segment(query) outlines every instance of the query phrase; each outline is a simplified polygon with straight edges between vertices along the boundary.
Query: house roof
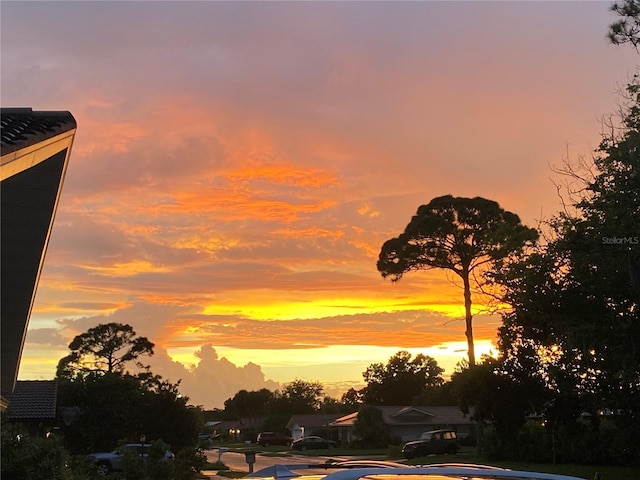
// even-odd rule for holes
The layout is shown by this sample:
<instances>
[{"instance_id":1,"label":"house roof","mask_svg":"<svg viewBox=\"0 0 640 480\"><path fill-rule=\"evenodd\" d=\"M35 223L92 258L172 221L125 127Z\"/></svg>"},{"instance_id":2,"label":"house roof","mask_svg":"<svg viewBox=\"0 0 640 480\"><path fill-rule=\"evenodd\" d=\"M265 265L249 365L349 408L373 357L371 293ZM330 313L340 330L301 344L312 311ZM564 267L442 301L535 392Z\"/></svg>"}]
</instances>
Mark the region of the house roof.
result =
<instances>
[{"instance_id":1,"label":"house roof","mask_svg":"<svg viewBox=\"0 0 640 480\"><path fill-rule=\"evenodd\" d=\"M469 415L464 414L457 406L377 406L382 412L384 421L388 425L416 425L445 424L456 425L469 424L473 423ZM330 426L353 426L357 418L358 411L336 419Z\"/></svg>"},{"instance_id":2,"label":"house roof","mask_svg":"<svg viewBox=\"0 0 640 480\"><path fill-rule=\"evenodd\" d=\"M8 414L10 418L17 419L54 419L56 415L57 386L55 380L25 380L17 381L13 392L8 396L9 404Z\"/></svg>"},{"instance_id":3,"label":"house roof","mask_svg":"<svg viewBox=\"0 0 640 480\"><path fill-rule=\"evenodd\" d=\"M300 414L292 416L286 426L287 429L290 429L297 425L306 429L323 427L327 426L341 416L341 414Z\"/></svg>"},{"instance_id":4,"label":"house roof","mask_svg":"<svg viewBox=\"0 0 640 480\"><path fill-rule=\"evenodd\" d=\"M30 108L0 108L1 130L0 151L3 156L7 154L54 137L60 134L76 128L76 122L73 116L67 111L34 111Z\"/></svg>"},{"instance_id":5,"label":"house roof","mask_svg":"<svg viewBox=\"0 0 640 480\"><path fill-rule=\"evenodd\" d=\"M12 280L0 282L0 388L3 396L10 394L15 385L30 315L64 179L76 130L76 121L68 111L34 111L30 108L1 108L0 113L0 221L1 225L0 232L0 278Z\"/></svg>"},{"instance_id":6,"label":"house roof","mask_svg":"<svg viewBox=\"0 0 640 480\"><path fill-rule=\"evenodd\" d=\"M349 414L339 418L332 422L331 423L330 425L339 427L342 426L353 426L358 415L358 411L353 413Z\"/></svg>"}]
</instances>

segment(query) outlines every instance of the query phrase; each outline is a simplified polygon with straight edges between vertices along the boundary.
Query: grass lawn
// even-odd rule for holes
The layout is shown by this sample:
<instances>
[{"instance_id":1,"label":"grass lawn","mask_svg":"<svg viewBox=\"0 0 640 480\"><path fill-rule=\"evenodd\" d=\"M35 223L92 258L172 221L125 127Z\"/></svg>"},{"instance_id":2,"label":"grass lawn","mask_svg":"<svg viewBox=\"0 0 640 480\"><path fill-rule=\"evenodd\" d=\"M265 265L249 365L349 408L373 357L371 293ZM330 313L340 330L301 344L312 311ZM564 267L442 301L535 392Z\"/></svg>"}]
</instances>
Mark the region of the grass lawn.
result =
<instances>
[{"instance_id":1,"label":"grass lawn","mask_svg":"<svg viewBox=\"0 0 640 480\"><path fill-rule=\"evenodd\" d=\"M221 471L217 474L219 475L228 478L234 479L239 478L241 478L247 475L247 472L243 472L225 471Z\"/></svg>"},{"instance_id":2,"label":"grass lawn","mask_svg":"<svg viewBox=\"0 0 640 480\"><path fill-rule=\"evenodd\" d=\"M477 454L474 447L463 447L456 456L446 455L433 455L409 461L411 465L420 464L445 463L457 462L462 463L472 463L488 465L516 470L527 470L548 473L571 475L591 480L595 478L596 473L600 473L602 480L640 480L640 468L605 466L579 465L567 464L531 463L525 462L503 462L489 461L485 458Z\"/></svg>"}]
</instances>

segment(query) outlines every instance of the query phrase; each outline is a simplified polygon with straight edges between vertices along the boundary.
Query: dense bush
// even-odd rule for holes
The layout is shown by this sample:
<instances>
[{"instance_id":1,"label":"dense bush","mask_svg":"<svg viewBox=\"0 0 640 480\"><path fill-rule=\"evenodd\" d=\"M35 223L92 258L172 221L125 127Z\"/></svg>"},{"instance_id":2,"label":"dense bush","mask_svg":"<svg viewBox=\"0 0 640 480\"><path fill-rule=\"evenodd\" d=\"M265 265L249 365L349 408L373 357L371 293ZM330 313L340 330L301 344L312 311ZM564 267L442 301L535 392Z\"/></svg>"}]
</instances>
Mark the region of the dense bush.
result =
<instances>
[{"instance_id":1,"label":"dense bush","mask_svg":"<svg viewBox=\"0 0 640 480\"><path fill-rule=\"evenodd\" d=\"M54 480L63 479L64 460L65 452L59 439L53 439L31 438L23 427L3 422L2 431L1 459L2 463L2 477L7 479L36 480L43 478L50 478Z\"/></svg>"},{"instance_id":2,"label":"dense bush","mask_svg":"<svg viewBox=\"0 0 640 480\"><path fill-rule=\"evenodd\" d=\"M3 416L2 422L1 441L1 477L5 480L91 480L95 472L93 466L72 458L64 448L62 443L62 439L56 436L44 437L37 437L31 436L23 425L8 422Z\"/></svg>"},{"instance_id":3,"label":"dense bush","mask_svg":"<svg viewBox=\"0 0 640 480\"><path fill-rule=\"evenodd\" d=\"M148 457L144 460L134 451L126 451L124 459L125 476L127 480L175 480L174 461L168 461L164 458L166 451L170 449L170 445L166 444L161 440L157 440L150 445L148 453Z\"/></svg>"},{"instance_id":4,"label":"dense bush","mask_svg":"<svg viewBox=\"0 0 640 480\"><path fill-rule=\"evenodd\" d=\"M391 438L388 425L384 422L382 411L378 408L373 406L363 405L359 411L354 426L354 433L358 439L352 443L362 447L378 448L387 446L391 443Z\"/></svg>"},{"instance_id":5,"label":"dense bush","mask_svg":"<svg viewBox=\"0 0 640 480\"><path fill-rule=\"evenodd\" d=\"M556 449L560 461L585 464L612 465L640 465L640 447L637 440L638 422L631 418L615 417L608 417L584 418L574 423L561 426L556 433Z\"/></svg>"},{"instance_id":6,"label":"dense bush","mask_svg":"<svg viewBox=\"0 0 640 480\"><path fill-rule=\"evenodd\" d=\"M120 441L137 442L142 434L151 439L161 438L169 443L175 452L185 447L196 445L200 422L197 409L187 404L188 398L181 396L176 386L155 377L145 378L126 375L92 373L71 379L60 379L58 385L58 403L64 409L78 412L72 421L63 423L61 430L65 440L65 447L74 454L86 454L98 451L111 451Z\"/></svg>"},{"instance_id":7,"label":"dense bush","mask_svg":"<svg viewBox=\"0 0 640 480\"><path fill-rule=\"evenodd\" d=\"M616 417L609 418L603 417L592 418L586 417L574 422L568 422L553 429L544 427L538 422L528 422L512 437L499 436L493 428L485 428L481 452L491 460L506 460L538 462L570 463L600 465L640 465L640 447L636 439L639 425L635 425L630 420Z\"/></svg>"},{"instance_id":8,"label":"dense bush","mask_svg":"<svg viewBox=\"0 0 640 480\"><path fill-rule=\"evenodd\" d=\"M26 427L20 424L8 422L3 416L1 436L1 479L6 480L97 480L104 477L98 477L96 466L92 463L87 461L84 455L71 456L64 447L62 438L54 435L46 438L30 435ZM160 439L151 444L148 457L145 462L136 452L127 451L124 455L124 475L127 480L195 480L207 461L206 456L203 451L194 447L183 448L173 461L164 461L165 451L171 447ZM113 473L107 478L121 478L121 473Z\"/></svg>"},{"instance_id":9,"label":"dense bush","mask_svg":"<svg viewBox=\"0 0 640 480\"><path fill-rule=\"evenodd\" d=\"M188 447L181 450L176 457L175 461L174 470L175 473L174 480L193 480L197 478L199 473L207 464L207 458L202 450L192 447Z\"/></svg>"}]
</instances>

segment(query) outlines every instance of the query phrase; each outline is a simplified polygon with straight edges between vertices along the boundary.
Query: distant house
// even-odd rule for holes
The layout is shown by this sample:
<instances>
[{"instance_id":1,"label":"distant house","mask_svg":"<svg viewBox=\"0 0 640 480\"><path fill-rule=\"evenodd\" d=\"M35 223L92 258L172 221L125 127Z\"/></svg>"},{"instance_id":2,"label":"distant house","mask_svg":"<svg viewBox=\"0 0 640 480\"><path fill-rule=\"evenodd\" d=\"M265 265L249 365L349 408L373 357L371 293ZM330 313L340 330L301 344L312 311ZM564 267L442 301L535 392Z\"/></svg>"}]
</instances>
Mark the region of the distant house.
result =
<instances>
[{"instance_id":1,"label":"distant house","mask_svg":"<svg viewBox=\"0 0 640 480\"><path fill-rule=\"evenodd\" d=\"M305 436L316 435L329 438L330 430L328 426L342 415L340 414L300 414L298 415L293 415L285 427L291 432L291 437L296 440Z\"/></svg>"},{"instance_id":2,"label":"distant house","mask_svg":"<svg viewBox=\"0 0 640 480\"><path fill-rule=\"evenodd\" d=\"M206 425L208 432L215 436L219 436L222 438L233 441L255 441L256 431L265 419L261 417L246 417L240 419L215 421L207 422Z\"/></svg>"},{"instance_id":3,"label":"distant house","mask_svg":"<svg viewBox=\"0 0 640 480\"><path fill-rule=\"evenodd\" d=\"M17 381L14 389L12 393L8 395L9 405L7 413L9 419L27 425L32 434L44 435L52 430L56 421L57 393L57 385L55 380L28 380L24 381Z\"/></svg>"},{"instance_id":4,"label":"distant house","mask_svg":"<svg viewBox=\"0 0 640 480\"><path fill-rule=\"evenodd\" d=\"M474 427L474 423L468 414L464 414L457 406L379 406L385 422L388 426L392 437L400 438L403 442L418 439L423 432L438 429L452 429L456 431L459 437L463 438L469 435ZM344 443L349 443L355 439L354 426L358 413L356 412L338 418L329 424L330 428L338 431L338 439Z\"/></svg>"}]
</instances>

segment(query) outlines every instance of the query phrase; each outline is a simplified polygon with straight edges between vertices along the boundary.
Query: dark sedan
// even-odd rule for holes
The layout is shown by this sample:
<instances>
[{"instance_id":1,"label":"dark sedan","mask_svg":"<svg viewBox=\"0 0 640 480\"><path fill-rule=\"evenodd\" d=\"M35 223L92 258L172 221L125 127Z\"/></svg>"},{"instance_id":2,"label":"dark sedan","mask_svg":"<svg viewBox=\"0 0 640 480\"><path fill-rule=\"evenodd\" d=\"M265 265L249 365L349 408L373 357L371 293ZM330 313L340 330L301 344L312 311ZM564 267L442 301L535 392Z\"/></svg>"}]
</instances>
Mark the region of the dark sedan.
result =
<instances>
[{"instance_id":1,"label":"dark sedan","mask_svg":"<svg viewBox=\"0 0 640 480\"><path fill-rule=\"evenodd\" d=\"M298 439L291 444L291 448L296 450L303 451L314 449L328 449L335 448L338 444L334 441L325 439L321 437L317 436L309 436Z\"/></svg>"},{"instance_id":2,"label":"dark sedan","mask_svg":"<svg viewBox=\"0 0 640 480\"><path fill-rule=\"evenodd\" d=\"M292 442L292 438L290 436L272 432L262 432L257 435L256 442L262 446L267 447L274 445L284 445L289 446Z\"/></svg>"}]
</instances>

